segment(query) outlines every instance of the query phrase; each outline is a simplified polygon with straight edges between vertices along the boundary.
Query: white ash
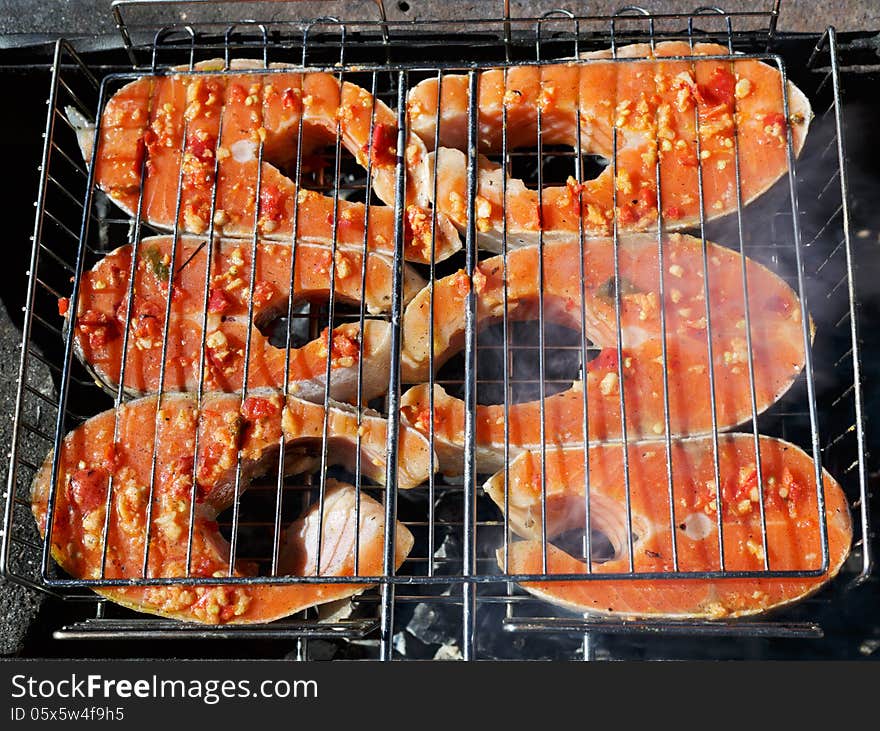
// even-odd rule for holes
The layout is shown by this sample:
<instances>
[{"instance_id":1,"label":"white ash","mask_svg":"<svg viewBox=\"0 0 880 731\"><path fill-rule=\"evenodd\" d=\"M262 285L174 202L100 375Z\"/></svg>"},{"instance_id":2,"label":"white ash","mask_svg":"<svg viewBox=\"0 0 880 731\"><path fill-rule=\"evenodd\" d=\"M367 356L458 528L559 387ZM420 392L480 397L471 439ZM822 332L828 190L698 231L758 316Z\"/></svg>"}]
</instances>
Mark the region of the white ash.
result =
<instances>
[{"instance_id":1,"label":"white ash","mask_svg":"<svg viewBox=\"0 0 880 731\"><path fill-rule=\"evenodd\" d=\"M392 644L393 650L403 657L406 657L407 651L407 643L406 641L407 637L406 632L402 631L394 634L392 638Z\"/></svg>"},{"instance_id":2,"label":"white ash","mask_svg":"<svg viewBox=\"0 0 880 731\"><path fill-rule=\"evenodd\" d=\"M455 626L444 614L439 607L425 603L419 603L415 608L411 619L406 627L406 631L425 644L442 644L450 641L450 633L449 628Z\"/></svg>"},{"instance_id":3,"label":"white ash","mask_svg":"<svg viewBox=\"0 0 880 731\"><path fill-rule=\"evenodd\" d=\"M436 558L447 558L447 545L449 538L448 533L441 544L434 552L433 556Z\"/></svg>"},{"instance_id":4,"label":"white ash","mask_svg":"<svg viewBox=\"0 0 880 731\"><path fill-rule=\"evenodd\" d=\"M462 660L463 658L459 647L454 643L449 643L443 645L438 649L433 658L435 660Z\"/></svg>"}]
</instances>

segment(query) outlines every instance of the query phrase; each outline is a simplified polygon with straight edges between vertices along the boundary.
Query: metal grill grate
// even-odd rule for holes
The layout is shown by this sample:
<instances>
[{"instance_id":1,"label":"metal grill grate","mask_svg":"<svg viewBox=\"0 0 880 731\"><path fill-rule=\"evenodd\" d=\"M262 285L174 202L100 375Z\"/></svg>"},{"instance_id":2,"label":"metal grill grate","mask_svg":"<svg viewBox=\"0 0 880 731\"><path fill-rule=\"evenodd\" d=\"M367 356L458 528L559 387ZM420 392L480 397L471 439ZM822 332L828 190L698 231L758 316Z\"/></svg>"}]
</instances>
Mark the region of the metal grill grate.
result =
<instances>
[{"instance_id":1,"label":"metal grill grate","mask_svg":"<svg viewBox=\"0 0 880 731\"><path fill-rule=\"evenodd\" d=\"M129 400L121 384L109 399L74 356L72 328L64 332L56 325L55 302L72 288L75 303L82 272L126 240L136 247L152 229L139 213L131 222L96 188L95 171L82 164L67 106L96 121L115 90L146 73L167 74L173 64L184 64L183 76L198 74L195 63L212 58L257 58L262 76L278 72L269 63L295 64L356 83L398 111L398 148L404 144L406 94L420 79L467 73L471 100L477 97L479 70L567 58L590 49L640 42L715 40L737 56L772 63L786 78L788 44L774 33L776 13L727 14L716 12L658 15L631 8L614 17L576 17L558 10L537 19L501 18L438 30L380 21L344 23L329 18L307 23L207 23L165 27L146 36L123 19L129 3L117 3L115 10L130 64L92 67L63 41L56 48L26 316L2 558L7 576L66 597L94 599L83 587L133 583L126 579L75 579L57 571L30 515L29 486L45 454L90 415ZM543 288L539 288L537 333L505 318L493 329L477 333L475 301L471 292L463 352L429 380L462 397L466 405L464 474L461 480L433 474L424 486L402 493L366 485L358 468L350 481L382 498L385 516L384 575L366 578L380 587L354 600L361 620L272 624L265 627L206 629L140 618L110 620L101 603L97 619L59 631L61 637L343 636L364 638L379 624L379 657L393 656L395 630L412 605L442 608L466 660L478 655L505 630L582 637L585 658L593 652L589 638L611 633L653 631L809 638L822 632L816 621L631 622L555 616L551 606L526 595L516 584L525 580L598 580L635 576L631 550L629 573L548 576L545 540L542 574L498 573L493 548L503 546L505 567L512 534L507 519L478 489L474 414L478 402L511 404L524 399L540 399L542 436L545 431L544 398L566 386L598 351L585 337L556 330L544 320ZM804 447L814 459L817 486L823 465L842 483L857 515L854 551L845 570L847 580L859 582L870 572L865 452L851 238L835 34L829 30L798 75L818 114L802 158L795 161L789 132L787 193L744 207L721 221L710 221L700 209L704 280L709 279L705 241L719 241L767 266L793 286L803 307L804 342L809 345L808 310L818 322L814 347L807 347L804 373L789 393L762 415L756 408L749 337L751 422L738 430L753 434L777 435ZM322 511L329 469L326 417L314 478L285 478L279 467L271 480L258 480L220 525L230 538L232 557L260 561L264 576L177 579L185 584L354 583L352 578L277 576L279 535L300 508L316 500ZM389 417L387 484L394 485L398 456L402 290L401 252L405 235L405 168L398 163L395 185L395 282L390 312L392 343L388 396L371 404ZM372 173L344 155L338 134L317 174L306 179L300 145L296 145L295 185L331 195L335 213L343 199L379 202L372 191ZM579 184L586 180L585 158L565 150L543 149L540 112L535 151L508 150L506 131L499 160L539 190L573 176ZM365 306L345 309L331 295L325 304L288 308L276 344L289 346L297 335L310 338L345 321L366 322ZM431 262L422 269L431 284L463 265L470 278L486 254L477 248L476 155L468 157L467 227L463 252L447 262ZM817 576L824 571L772 571L747 572L717 571L681 571L672 572L637 575L639 579ZM415 548L399 572L394 573L394 516L415 534ZM35 359L52 368L59 396L43 393L28 382ZM54 418L54 430L22 418L32 402L40 402ZM710 367L715 475L719 470L714 378ZM623 381L620 323L621 292L615 287L619 379ZM468 110L468 147L477 148L478 125L473 103ZM669 400L664 383L665 439L658 442L670 460ZM213 190L207 248L210 261L217 189ZM634 539L629 504L628 467L625 461L629 547ZM587 523L584 532L587 562L596 548ZM741 31L739 26L761 18L769 21L760 30ZM241 244L257 252L257 210L252 235ZM823 567L828 565L828 540L821 520ZM626 425L626 396L620 388L621 422ZM176 219L181 211L182 176L178 176ZM135 585L168 584L168 579L141 579ZM619 241L616 218L612 235L617 264ZM205 337L203 333L199 383L205 369ZM658 227L657 250L662 266L664 248ZM718 510L719 549L723 553L721 514ZM202 311L208 312L208 283L206 278ZM768 556L762 503L763 555ZM672 500L672 477L668 472L666 489ZM243 481L240 460L234 484ZM175 252L181 230L174 226Z\"/></svg>"}]
</instances>

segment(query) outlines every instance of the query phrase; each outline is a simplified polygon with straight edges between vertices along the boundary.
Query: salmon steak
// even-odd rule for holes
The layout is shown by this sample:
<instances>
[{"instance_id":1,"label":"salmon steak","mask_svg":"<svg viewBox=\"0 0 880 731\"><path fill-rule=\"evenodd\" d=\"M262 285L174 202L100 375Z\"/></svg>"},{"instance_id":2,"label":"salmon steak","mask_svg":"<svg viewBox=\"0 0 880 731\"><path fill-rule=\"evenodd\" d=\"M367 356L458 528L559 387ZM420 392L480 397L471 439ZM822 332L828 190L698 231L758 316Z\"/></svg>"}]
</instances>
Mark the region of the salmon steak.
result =
<instances>
[{"instance_id":1,"label":"salmon steak","mask_svg":"<svg viewBox=\"0 0 880 731\"><path fill-rule=\"evenodd\" d=\"M620 404L625 403L627 439L656 438L671 435L701 434L733 427L752 417L751 382L753 378L757 414L770 407L789 388L805 364L805 338L800 299L776 274L733 250L706 243L707 282L703 277L704 254L701 239L670 233L663 241L662 293L657 238L647 234L629 234L616 244L609 238L550 243L543 245L543 319L575 330L602 351L587 363L585 376L570 389L543 399L545 435L547 444L581 443L588 441L620 440L624 433ZM466 301L472 285L462 269L424 289L408 305L404 315L402 364L405 380L417 384L401 397L403 420L428 435L432 434L443 472L460 475L463 466L465 404L434 385L433 420L430 407L429 356L432 351L435 371L463 346L465 329ZM480 262L473 273L477 329L499 322L505 315L513 322L539 319L541 248L529 245ZM512 455L541 446L541 401L502 405L477 405L475 425L477 469L487 474L503 468L505 441ZM743 285L743 266L748 286L748 328ZM433 341L430 327L433 310Z\"/></svg>"},{"instance_id":2,"label":"salmon steak","mask_svg":"<svg viewBox=\"0 0 880 731\"><path fill-rule=\"evenodd\" d=\"M498 565L509 575L666 573L677 572L720 572L718 521L720 515L725 572L758 572L748 578L700 578L604 579L525 582L522 586L532 594L577 612L616 616L715 619L755 615L799 600L817 591L837 574L851 549L852 529L847 499L838 483L823 469L824 512L817 499L815 463L795 445L769 437L759 436L760 470L752 434L719 434L717 481L711 437L673 440L668 466L664 441L656 441L622 444L591 445L586 461L583 448L548 447L543 464L539 452L524 452L511 462L506 485L504 472L498 472L483 487L502 510L506 509L510 528L525 539L509 543L506 567L504 547L497 549ZM589 488L589 526L607 538L613 555L590 562L582 555L572 555L550 542L567 532L586 530L586 484ZM816 572L815 577L760 576L764 572ZM632 533L628 528L624 457L627 461ZM824 567L820 524L827 528L828 563ZM546 544L546 570L542 558Z\"/></svg>"},{"instance_id":3,"label":"salmon steak","mask_svg":"<svg viewBox=\"0 0 880 731\"><path fill-rule=\"evenodd\" d=\"M461 247L457 231L444 216L433 217L423 178L430 176L425 146L415 134L407 137L404 151L398 151L397 114L361 87L327 73L292 71L276 63L267 68L251 60L235 60L229 67L238 73L218 73L227 67L222 59L196 63L194 73L179 68L167 75L144 76L124 86L107 101L97 130L82 129L78 136L86 159L94 158L96 184L131 217L138 216L154 227L197 234L213 233L231 237L261 236L270 239L356 246L393 254L396 239L394 207L398 160L403 159L406 177L404 228L405 258L425 263L447 257ZM386 205L369 205L325 195L297 184L304 169L321 165L319 151L338 142L370 173L371 188ZM284 170L299 170L291 181Z\"/></svg>"},{"instance_id":4,"label":"salmon steak","mask_svg":"<svg viewBox=\"0 0 880 731\"><path fill-rule=\"evenodd\" d=\"M329 464L339 464L381 484L385 482L387 423L383 418L335 404L328 409L266 388L248 396L214 393L205 395L201 407L193 394L171 394L134 400L89 419L66 436L60 447L57 484L52 485L52 453L47 457L32 484L32 507L41 535L46 536L50 496L54 496L51 555L75 579L155 579L240 576L254 576L257 567L245 560L230 564L230 546L218 530L217 517L253 479L276 469L281 444L285 444L285 471L291 474L312 470L318 460L312 456L313 446L320 443L326 426ZM271 585L267 584L194 586L183 583L138 587L100 587L95 590L110 600L138 610L167 617L207 623L257 623L284 617L308 607L361 592L366 586L351 583ZM352 487L329 485L323 501L323 520L314 506L284 531L278 565L292 575L316 575L319 524L323 525L320 570L325 576L383 576L384 508L364 494L360 496L360 524L355 517L358 500ZM415 431L402 427L399 434L400 459L396 485L403 489L423 483L435 466L426 441ZM414 542L406 527L396 525L396 567L404 560ZM355 542L358 546L358 571L354 570Z\"/></svg>"},{"instance_id":5,"label":"salmon steak","mask_svg":"<svg viewBox=\"0 0 880 731\"><path fill-rule=\"evenodd\" d=\"M473 215L481 246L499 252L505 239L508 247L561 238L580 233L603 236L618 231L645 231L660 226L665 230L681 230L737 210L768 190L789 169L789 145L794 156L801 151L812 114L807 98L771 65L730 55L727 47L705 43L663 42L655 45L639 44L619 47L614 61L610 50L586 54L577 61L486 70L479 73L477 102L477 184ZM468 75L448 74L423 80L408 95L408 114L412 128L431 150L437 136L439 144L431 160L436 178L436 207L464 232L467 224L468 112L471 105ZM565 184L532 189L485 155L553 145L568 147L610 162L594 180L569 178ZM429 175L424 194L434 196L435 180ZM695 60L705 55L728 58Z\"/></svg>"},{"instance_id":6,"label":"salmon steak","mask_svg":"<svg viewBox=\"0 0 880 731\"><path fill-rule=\"evenodd\" d=\"M77 305L64 314L73 322L75 351L104 387L115 394L121 379L126 392L135 396L162 391L197 391L201 371L205 390L234 391L264 387L284 388L286 374L289 392L311 400L323 400L329 362L330 398L346 402L357 398L359 377L364 401L386 392L390 363L390 324L384 320L366 319L362 333L356 321L334 327L329 347L327 328L318 339L289 350L271 345L266 328L289 310L291 295L295 301L326 302L332 291L337 302L360 305L372 316L390 312L394 275L393 261L385 255L344 250L313 244L257 243L256 250L249 241L216 238L212 244L203 238L162 236L143 239L138 246L124 245L103 258L81 278ZM408 302L424 283L410 267L404 266L403 297ZM138 257L132 289L132 256Z\"/></svg>"}]
</instances>

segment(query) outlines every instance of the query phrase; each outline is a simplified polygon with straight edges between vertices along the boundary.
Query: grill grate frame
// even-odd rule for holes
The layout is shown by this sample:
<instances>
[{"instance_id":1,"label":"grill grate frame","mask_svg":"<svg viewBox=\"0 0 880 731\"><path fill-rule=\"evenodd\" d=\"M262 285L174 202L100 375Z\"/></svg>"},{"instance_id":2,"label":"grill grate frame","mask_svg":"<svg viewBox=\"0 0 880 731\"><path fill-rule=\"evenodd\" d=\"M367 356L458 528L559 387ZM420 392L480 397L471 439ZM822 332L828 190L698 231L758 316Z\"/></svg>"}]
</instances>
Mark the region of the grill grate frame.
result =
<instances>
[{"instance_id":1,"label":"grill grate frame","mask_svg":"<svg viewBox=\"0 0 880 731\"><path fill-rule=\"evenodd\" d=\"M65 102L72 102L85 111L103 108L104 86L133 76L125 73L107 76L99 83L87 65L71 47L61 41L56 52L50 101L40 198L38 202L31 271L39 274L30 281L21 370L21 380L16 415L21 415L22 401L37 399L55 407L58 416L56 433L54 437L39 426L17 420L10 474L10 490L1 558L5 574L35 588L52 591L66 597L91 599L95 597L77 590L91 584L87 581L72 580L54 575L48 557L48 551L42 549L41 542L25 535L29 517L26 502L21 499L22 487L27 481L22 474L35 471L36 466L24 456L23 442L32 436L39 441L57 444L61 436L86 415L80 409L76 394L94 394L94 389L85 373L73 362L69 337L66 344L64 360L68 365L60 369L42 356L36 346L44 339L33 330L46 329L49 338L63 338L61 331L52 325L50 304L53 297L64 296L64 288L55 271L54 278L41 276L52 269L67 272L72 269L76 278L88 256L102 253L91 242L95 234L93 227L89 234L90 221L103 238L108 230L127 225L128 221L120 218L110 207L109 215L97 210L103 204L90 200L94 190L91 174L76 164L76 146L71 147L71 130L59 130L66 120L61 112ZM771 236L772 242L785 241L784 231L793 230L794 247L773 243L770 257L795 254L798 294L804 294L813 282L800 259L801 248L823 243L829 230L839 231L843 236L828 256L816 268L815 274L835 269L844 260L843 275L825 296L842 299L844 307L836 324L848 331L851 347L833 363L836 368L850 358L854 377L840 385L840 393L829 402L836 407L849 405L854 419L841 430L828 432L817 425L822 416L818 413L811 374L808 366L806 410L802 399L787 413L785 404L774 406L770 417L780 420L782 436L786 436L786 427L799 432L796 422L806 417L810 422L807 437L792 440L811 445L816 456L828 451L834 452L833 459L840 453L855 457L846 469L848 484L844 484L844 475L836 474L853 500L861 525L856 534L856 558L860 564L848 571L851 581L860 583L870 572L871 558L868 534L865 439L863 428L861 384L859 369L856 300L853 284L852 241L849 220L845 157L843 144L841 103L835 34L831 29L817 45L811 64L817 64L826 56L829 60L828 72L816 92L831 90L831 101L823 116L833 116L835 133L825 150L832 158L837 157L837 166L822 190L824 194L833 196L836 191L835 179L839 180L840 207L822 225L806 228L802 236L798 226L803 211L797 207L798 180L796 175L799 165L793 166L789 182L791 197L790 210L775 213L773 224L781 230ZM478 515L476 477L473 465L473 449L471 445L463 486L442 484L442 480L432 478L426 489L429 503L427 521L428 550L425 556L433 556L436 529L460 529L464 548L459 572L453 569L452 575L441 572L435 561L424 560L426 568L423 574L377 577L382 585L375 599L381 622L380 657L391 657L395 607L398 602L414 601L427 598L418 592L413 596L395 595L397 583L417 586L454 585L449 602L461 608L463 656L468 659L475 652L478 605L505 608L503 628L507 630L583 634L585 638L594 630L599 634L627 627L626 623L597 623L593 620L559 622L558 618L542 616L541 611L547 607L524 596L510 583L503 583L506 579L539 577L501 577L505 595L492 595L500 580L498 575L480 572L481 559L476 552L476 537L479 532L502 530L506 546L507 535L503 521L484 520ZM181 30L175 27L157 32L152 45L140 47L130 43L127 49L133 60L149 52L149 70L160 73L171 61L165 59L189 54L190 63L198 56L206 58L216 49L212 42L201 44L197 31L187 28L188 42L180 43L173 37ZM314 24L299 24L303 31L301 47L303 60L309 61L309 53L331 55L336 50L342 51L349 48L343 38L352 33L349 26L331 20ZM260 50L264 60L271 60L271 53L284 47L273 44L265 25L248 24L227 25L223 38L223 47L227 60L235 53ZM800 623L793 627L785 623L732 622L715 624L705 631L716 633L725 629L731 633L752 636L810 636L821 631L814 623ZM561 46L573 41L576 49L583 42L579 25L590 19L550 16L529 21L534 27L536 61L549 59L555 56L553 41L542 42L543 27L560 24L574 26L574 31L561 41ZM649 29L647 38L667 39L667 35L654 32L654 23L668 18L675 21L687 18L688 27L684 37L695 38L695 23L706 19L701 15L644 16L633 19L603 18L610 31L604 38L615 44L630 36L617 30L620 22L646 25ZM40 359L58 370L59 388L62 398L56 405L47 394L34 393L27 383L28 363L31 358ZM486 47L503 54L507 61L528 45L514 27L508 33L505 25L523 25L503 17L492 22L496 25L501 23L504 33L485 43ZM417 62L387 60L373 67L374 79L388 72L397 72L397 96L399 102L410 84L409 78L425 68ZM476 373L477 337L472 325L465 346L465 377L460 381L467 400L474 404L482 381L468 377L468 373ZM733 16L721 15L726 28L722 35L732 48L771 43L775 30L738 34L733 33ZM460 525L454 520L438 520L435 515L434 499L438 492L452 495L461 501L464 513ZM390 43L384 28L373 23L366 26L371 31L379 30L363 48L371 50L384 49L391 55L394 51L406 52L412 49L410 41L403 42L399 48ZM68 185L60 185L53 175L61 164L73 166L75 176L87 175L84 194L70 191ZM50 244L46 229L50 225L54 236L59 231L79 246L76 260L72 262ZM79 236L69 213L56 213L65 210L62 202L66 197L72 205L86 199L85 211ZM472 229L468 232L465 255L467 268L471 273L479 257L475 244L474 216L470 215ZM650 622L649 626L658 631L675 631L676 627L686 632L701 633L701 623L681 624L666 622ZM324 25L337 30L342 40L336 45L312 34L316 25ZM81 101L80 85L100 94L97 106L91 106ZM256 29L259 42L243 37L239 42L233 38L240 25L251 31ZM386 493L386 515L390 517L397 513L394 490ZM35 549L42 553L41 576L26 567L32 561ZM472 70L476 68L452 64L435 64L431 70L471 69L471 80L477 78ZM783 58L768 52L756 54L763 59L775 61L784 69ZM537 606L537 616L519 615L521 606ZM388 407L391 413L397 413L393 396L398 391L395 385ZM310 315L312 322L327 314L319 311ZM368 595L359 604L366 607L374 604ZM309 489L309 484L298 487L285 484L285 489ZM108 636L124 636L124 630L113 630ZM386 553L393 544L393 537L386 537ZM136 239L141 223L136 221L134 234ZM72 389L73 406L66 400ZM473 212L473 185L469 211ZM211 634L199 628L192 633ZM309 62L310 70L322 67ZM791 208L799 211L797 216L791 216ZM289 629L291 637L297 634L297 629ZM642 31L633 37L646 38ZM829 436L819 439L824 430ZM322 484L327 470L322 470ZM156 628L157 638L162 631ZM827 542L823 547L827 556ZM457 568L457 561L449 564ZM146 624L154 620L142 619Z\"/></svg>"}]
</instances>

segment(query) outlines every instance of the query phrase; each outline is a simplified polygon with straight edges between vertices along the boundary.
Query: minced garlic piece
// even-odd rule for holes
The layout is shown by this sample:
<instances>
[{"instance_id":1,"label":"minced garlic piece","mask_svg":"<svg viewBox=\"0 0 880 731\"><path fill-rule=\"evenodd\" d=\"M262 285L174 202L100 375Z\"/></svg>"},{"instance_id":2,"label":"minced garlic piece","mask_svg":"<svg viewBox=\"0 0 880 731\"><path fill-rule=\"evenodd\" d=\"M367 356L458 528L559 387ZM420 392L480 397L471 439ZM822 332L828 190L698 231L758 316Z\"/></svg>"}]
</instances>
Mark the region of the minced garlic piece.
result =
<instances>
[{"instance_id":1,"label":"minced garlic piece","mask_svg":"<svg viewBox=\"0 0 880 731\"><path fill-rule=\"evenodd\" d=\"M599 389L601 394L604 396L608 396L613 393L617 386L618 380L617 374L613 372L609 372L604 377L600 383Z\"/></svg>"},{"instance_id":2,"label":"minced garlic piece","mask_svg":"<svg viewBox=\"0 0 880 731\"><path fill-rule=\"evenodd\" d=\"M218 349L225 348L228 342L225 334L221 331L217 330L208 335L206 339L206 345L212 349Z\"/></svg>"},{"instance_id":3,"label":"minced garlic piece","mask_svg":"<svg viewBox=\"0 0 880 731\"><path fill-rule=\"evenodd\" d=\"M760 544L750 539L746 541L746 546L749 552L753 554L759 560L763 560L764 554L763 548Z\"/></svg>"}]
</instances>

